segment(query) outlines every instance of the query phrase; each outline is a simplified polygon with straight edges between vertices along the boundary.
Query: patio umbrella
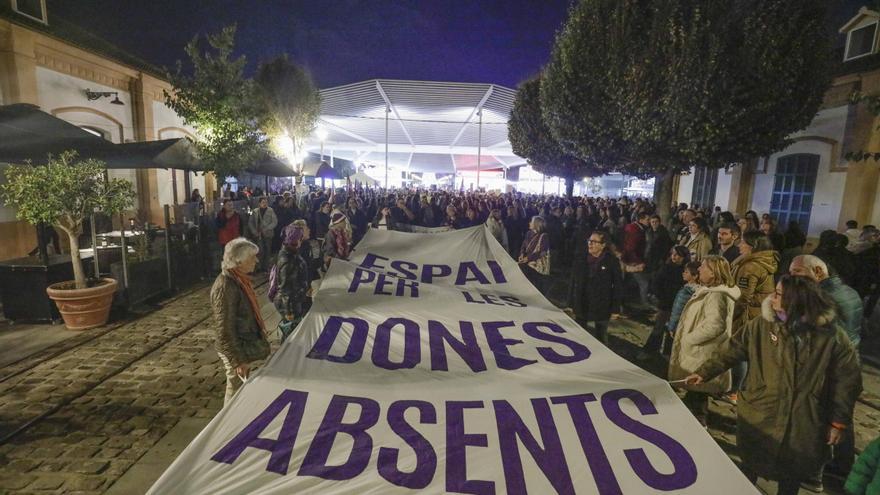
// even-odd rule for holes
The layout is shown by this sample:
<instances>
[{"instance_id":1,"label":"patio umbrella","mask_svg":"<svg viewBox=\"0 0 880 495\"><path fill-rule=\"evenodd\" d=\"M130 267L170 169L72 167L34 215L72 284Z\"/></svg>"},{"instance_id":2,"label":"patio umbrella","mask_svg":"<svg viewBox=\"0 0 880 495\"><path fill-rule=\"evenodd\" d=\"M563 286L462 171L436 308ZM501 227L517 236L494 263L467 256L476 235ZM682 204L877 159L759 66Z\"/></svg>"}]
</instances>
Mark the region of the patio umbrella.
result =
<instances>
[{"instance_id":1,"label":"patio umbrella","mask_svg":"<svg viewBox=\"0 0 880 495\"><path fill-rule=\"evenodd\" d=\"M332 167L324 160L320 165L315 173L315 177L323 179L328 179L339 180L344 179L337 170Z\"/></svg>"},{"instance_id":2,"label":"patio umbrella","mask_svg":"<svg viewBox=\"0 0 880 495\"><path fill-rule=\"evenodd\" d=\"M295 175L293 167L286 162L272 155L268 154L263 156L255 165L247 169L247 171L253 174L275 177L291 177Z\"/></svg>"},{"instance_id":3,"label":"patio umbrella","mask_svg":"<svg viewBox=\"0 0 880 495\"><path fill-rule=\"evenodd\" d=\"M116 169L123 168L127 169L158 168L198 171L203 170L203 166L199 159L195 144L183 137L153 141L125 143L116 145L113 154L106 156L107 169Z\"/></svg>"},{"instance_id":4,"label":"patio umbrella","mask_svg":"<svg viewBox=\"0 0 880 495\"><path fill-rule=\"evenodd\" d=\"M75 150L81 158L97 158L103 156L113 156L117 148L113 143L65 121L42 111L34 105L26 104L0 105L0 162L21 163L28 161L34 164L39 165L47 163L49 153L56 156L67 150Z\"/></svg>"}]
</instances>

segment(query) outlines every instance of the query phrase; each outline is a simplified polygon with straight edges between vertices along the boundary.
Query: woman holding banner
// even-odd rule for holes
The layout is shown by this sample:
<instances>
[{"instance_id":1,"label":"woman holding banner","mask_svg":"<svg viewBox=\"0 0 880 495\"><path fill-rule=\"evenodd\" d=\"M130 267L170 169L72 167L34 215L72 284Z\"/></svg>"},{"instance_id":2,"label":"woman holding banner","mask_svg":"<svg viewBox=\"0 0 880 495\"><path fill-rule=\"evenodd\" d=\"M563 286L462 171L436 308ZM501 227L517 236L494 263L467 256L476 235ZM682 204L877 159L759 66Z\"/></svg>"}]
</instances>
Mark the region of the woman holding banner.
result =
<instances>
[{"instance_id":1,"label":"woman holding banner","mask_svg":"<svg viewBox=\"0 0 880 495\"><path fill-rule=\"evenodd\" d=\"M545 294L547 280L550 273L550 248L548 236L545 230L544 219L540 216L533 216L529 225L529 230L522 245L518 261L523 272L531 283L536 287L541 294Z\"/></svg>"},{"instance_id":2,"label":"woman holding banner","mask_svg":"<svg viewBox=\"0 0 880 495\"><path fill-rule=\"evenodd\" d=\"M593 322L594 328L593 335L603 343L608 344L608 330L609 321L614 315L619 314L623 295L623 276L619 260L610 250L610 237L605 231L595 231L589 237L585 262L580 263L582 270L572 272L571 290L569 297L569 304L581 324L587 329L588 322Z\"/></svg>"},{"instance_id":3,"label":"woman holding banner","mask_svg":"<svg viewBox=\"0 0 880 495\"><path fill-rule=\"evenodd\" d=\"M685 378L706 362L712 355L731 335L735 304L740 295L740 289L735 285L727 259L717 255L705 255L698 271L701 286L697 289L684 308L675 332L669 366L669 379L674 381ZM720 395L730 389L731 379L730 372L721 373L714 379L696 386L688 386L683 400L700 423L706 426L708 414L708 400L710 395Z\"/></svg>"},{"instance_id":4,"label":"woman holding banner","mask_svg":"<svg viewBox=\"0 0 880 495\"><path fill-rule=\"evenodd\" d=\"M253 243L244 238L236 238L225 245L221 272L217 277L211 289L210 298L216 324L215 339L215 347L224 366L227 381L224 404L228 403L249 375L253 362L265 359L270 354L270 347L265 332L265 326L260 313L260 308L249 275L256 267L259 248Z\"/></svg>"},{"instance_id":5,"label":"woman holding banner","mask_svg":"<svg viewBox=\"0 0 880 495\"><path fill-rule=\"evenodd\" d=\"M853 427L853 407L863 387L856 354L846 333L836 323L834 304L812 280L784 275L776 286L774 294L763 301L761 316L751 321L684 381L689 386L700 386L725 372L739 361L749 361L749 368L737 407L737 442L743 461L743 471L754 482L758 476L779 481L779 495L797 494L801 481L811 478L830 457L846 429Z\"/></svg>"}]
</instances>

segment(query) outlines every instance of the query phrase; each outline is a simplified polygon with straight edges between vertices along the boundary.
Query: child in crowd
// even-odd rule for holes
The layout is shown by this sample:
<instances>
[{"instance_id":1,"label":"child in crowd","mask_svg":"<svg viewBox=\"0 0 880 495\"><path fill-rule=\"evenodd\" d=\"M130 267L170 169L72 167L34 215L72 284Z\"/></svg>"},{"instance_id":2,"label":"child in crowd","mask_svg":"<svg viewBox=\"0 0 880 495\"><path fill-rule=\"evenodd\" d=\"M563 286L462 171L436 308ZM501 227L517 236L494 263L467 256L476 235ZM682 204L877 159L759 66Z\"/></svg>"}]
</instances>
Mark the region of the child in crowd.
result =
<instances>
[{"instance_id":1,"label":"child in crowd","mask_svg":"<svg viewBox=\"0 0 880 495\"><path fill-rule=\"evenodd\" d=\"M700 262L696 261L691 261L686 264L682 276L685 284L677 293L673 303L667 328L669 336L667 345L671 345L673 335L679 322L680 317L685 306L698 287L699 285L698 270L700 266Z\"/></svg>"}]
</instances>

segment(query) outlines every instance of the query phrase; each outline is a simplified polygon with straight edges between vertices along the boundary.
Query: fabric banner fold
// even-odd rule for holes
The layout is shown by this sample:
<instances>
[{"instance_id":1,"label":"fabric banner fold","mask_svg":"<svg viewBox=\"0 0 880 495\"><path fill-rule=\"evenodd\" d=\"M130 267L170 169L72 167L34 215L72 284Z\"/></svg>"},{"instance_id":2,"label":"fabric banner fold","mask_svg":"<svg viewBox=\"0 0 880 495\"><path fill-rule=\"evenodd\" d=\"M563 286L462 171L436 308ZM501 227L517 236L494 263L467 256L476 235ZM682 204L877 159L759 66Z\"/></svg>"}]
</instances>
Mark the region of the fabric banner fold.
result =
<instances>
[{"instance_id":1,"label":"fabric banner fold","mask_svg":"<svg viewBox=\"0 0 880 495\"><path fill-rule=\"evenodd\" d=\"M519 494L632 494L663 493L737 495L757 492L683 405L667 383L612 353L533 288L498 242L482 227L432 234L370 230L347 262L334 259L311 308L295 332L172 464L150 490L154 494L422 493Z\"/></svg>"}]
</instances>

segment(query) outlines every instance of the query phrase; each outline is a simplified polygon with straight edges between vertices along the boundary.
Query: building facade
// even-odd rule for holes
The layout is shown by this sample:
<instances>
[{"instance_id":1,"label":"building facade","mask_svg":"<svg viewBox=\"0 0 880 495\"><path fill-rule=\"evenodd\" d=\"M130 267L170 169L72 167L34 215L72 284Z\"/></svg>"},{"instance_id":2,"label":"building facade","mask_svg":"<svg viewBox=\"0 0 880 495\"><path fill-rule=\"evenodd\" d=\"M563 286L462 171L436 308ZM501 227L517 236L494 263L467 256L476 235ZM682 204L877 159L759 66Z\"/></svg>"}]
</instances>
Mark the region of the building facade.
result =
<instances>
[{"instance_id":1,"label":"building facade","mask_svg":"<svg viewBox=\"0 0 880 495\"><path fill-rule=\"evenodd\" d=\"M195 134L164 102L164 92L172 89L160 71L92 37L46 12L45 0L0 0L0 105L19 103L35 104L44 111L116 143L186 137L193 138ZM204 175L161 169L141 169L137 170L109 170L108 176L127 179L133 183L138 194L136 207L141 218L160 225L164 221L163 205L186 201L189 188L198 188L204 195L206 183ZM0 204L0 260L26 255L37 244L33 226L16 220L13 209ZM86 90L97 92L115 92L118 102L111 98L87 99ZM207 185L211 187L215 181L209 180Z\"/></svg>"},{"instance_id":2,"label":"building facade","mask_svg":"<svg viewBox=\"0 0 880 495\"><path fill-rule=\"evenodd\" d=\"M880 152L880 120L863 104L853 104L850 97L857 92L880 95L880 54L878 36L880 13L864 8L840 29L840 35L846 39L839 66L819 112L807 128L791 136L793 143L780 152L721 170L695 169L679 178L677 188L677 202L707 206L715 205L740 215L751 209L761 214L769 212L784 230L791 221L798 222L811 237L817 237L824 229L840 230L848 220L857 220L860 225L869 224L880 225L880 164L875 160L847 161L847 153L857 151Z\"/></svg>"}]
</instances>

